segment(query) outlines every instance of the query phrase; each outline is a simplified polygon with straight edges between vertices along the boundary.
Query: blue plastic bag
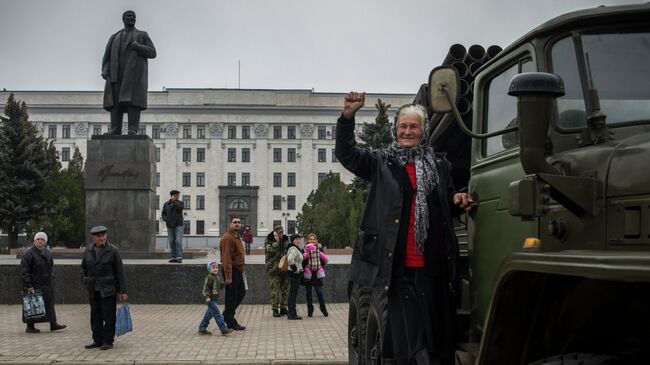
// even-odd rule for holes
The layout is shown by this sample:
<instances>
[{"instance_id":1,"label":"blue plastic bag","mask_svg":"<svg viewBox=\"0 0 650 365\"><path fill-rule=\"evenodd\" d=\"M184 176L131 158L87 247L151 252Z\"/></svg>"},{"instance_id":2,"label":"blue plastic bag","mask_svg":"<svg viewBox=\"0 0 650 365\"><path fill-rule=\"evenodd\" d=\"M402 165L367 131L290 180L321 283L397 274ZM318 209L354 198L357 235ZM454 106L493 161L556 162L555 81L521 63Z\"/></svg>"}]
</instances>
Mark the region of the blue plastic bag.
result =
<instances>
[{"instance_id":1,"label":"blue plastic bag","mask_svg":"<svg viewBox=\"0 0 650 365\"><path fill-rule=\"evenodd\" d=\"M123 303L120 307L117 308L116 320L115 329L115 335L120 336L132 331L132 321L129 307L127 303Z\"/></svg>"},{"instance_id":2,"label":"blue plastic bag","mask_svg":"<svg viewBox=\"0 0 650 365\"><path fill-rule=\"evenodd\" d=\"M25 292L21 292L23 305L23 311L24 319L28 321L33 321L38 320L46 316L46 313L44 301L42 293L40 289L36 289L33 293Z\"/></svg>"}]
</instances>

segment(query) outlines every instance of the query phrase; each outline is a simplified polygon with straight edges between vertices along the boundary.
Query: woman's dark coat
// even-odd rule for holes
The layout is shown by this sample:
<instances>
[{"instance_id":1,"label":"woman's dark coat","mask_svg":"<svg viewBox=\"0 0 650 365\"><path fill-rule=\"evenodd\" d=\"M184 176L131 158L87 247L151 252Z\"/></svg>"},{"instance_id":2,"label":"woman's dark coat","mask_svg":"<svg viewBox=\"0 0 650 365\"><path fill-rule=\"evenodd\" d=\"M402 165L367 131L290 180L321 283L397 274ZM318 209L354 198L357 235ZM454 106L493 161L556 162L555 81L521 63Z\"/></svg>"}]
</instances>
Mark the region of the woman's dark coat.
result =
<instances>
[{"instance_id":1,"label":"woman's dark coat","mask_svg":"<svg viewBox=\"0 0 650 365\"><path fill-rule=\"evenodd\" d=\"M350 280L364 286L388 290L393 276L394 258L404 259L403 253L395 251L400 230L406 233L409 222L402 219L403 204L411 205L410 201L404 202L404 189L412 189L404 168L388 158L383 151L357 148L354 134L354 121L342 117L338 119L335 152L337 158L344 167L356 175L370 182L366 204L360 225L357 243L354 249L350 269ZM451 164L444 158L436 156L435 160L440 180L438 188L433 191L437 193L437 198L432 196L427 197L431 213L433 201L438 201L442 223L431 221L424 254L425 268L428 275L445 276L449 279L450 288L455 291L457 278L458 242L453 230L452 215L451 209L456 209L452 202L454 190L451 178ZM446 274L439 271L446 268ZM433 219L436 214L430 214Z\"/></svg>"},{"instance_id":2,"label":"woman's dark coat","mask_svg":"<svg viewBox=\"0 0 650 365\"><path fill-rule=\"evenodd\" d=\"M53 314L54 302L54 291L52 286L53 272L53 259L51 254L48 249L39 250L37 247L33 246L24 251L21 260L21 275L24 289L32 288L41 290L46 308L46 317L35 321L29 321L29 323L48 322L55 319ZM23 322L27 321L23 317Z\"/></svg>"},{"instance_id":3,"label":"woman's dark coat","mask_svg":"<svg viewBox=\"0 0 650 365\"><path fill-rule=\"evenodd\" d=\"M127 294L127 286L123 266L122 259L116 246L107 242L104 249L98 254L94 244L87 246L82 259L81 268L84 283L91 299L95 292L99 292L100 296L103 298L119 294Z\"/></svg>"}]
</instances>

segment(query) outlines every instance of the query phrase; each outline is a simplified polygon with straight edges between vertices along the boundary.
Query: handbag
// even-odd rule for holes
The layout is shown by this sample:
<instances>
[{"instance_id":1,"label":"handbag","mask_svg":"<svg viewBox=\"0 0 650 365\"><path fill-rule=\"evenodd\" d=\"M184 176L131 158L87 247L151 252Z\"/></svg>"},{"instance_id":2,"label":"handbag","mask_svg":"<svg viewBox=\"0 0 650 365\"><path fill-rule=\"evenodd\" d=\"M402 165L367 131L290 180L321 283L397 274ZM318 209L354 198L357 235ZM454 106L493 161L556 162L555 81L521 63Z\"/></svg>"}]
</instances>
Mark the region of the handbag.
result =
<instances>
[{"instance_id":1,"label":"handbag","mask_svg":"<svg viewBox=\"0 0 650 365\"><path fill-rule=\"evenodd\" d=\"M120 336L132 331L133 327L129 308L128 303L124 303L119 307L117 309L115 329L115 335Z\"/></svg>"},{"instance_id":2,"label":"handbag","mask_svg":"<svg viewBox=\"0 0 650 365\"><path fill-rule=\"evenodd\" d=\"M287 272L288 270L288 258L286 254L281 257L281 258L278 265L278 268L280 272Z\"/></svg>"},{"instance_id":3,"label":"handbag","mask_svg":"<svg viewBox=\"0 0 650 365\"><path fill-rule=\"evenodd\" d=\"M23 305L23 311L24 319L29 321L33 321L41 319L45 317L46 313L44 301L41 289L35 289L33 293L22 291L21 293Z\"/></svg>"}]
</instances>

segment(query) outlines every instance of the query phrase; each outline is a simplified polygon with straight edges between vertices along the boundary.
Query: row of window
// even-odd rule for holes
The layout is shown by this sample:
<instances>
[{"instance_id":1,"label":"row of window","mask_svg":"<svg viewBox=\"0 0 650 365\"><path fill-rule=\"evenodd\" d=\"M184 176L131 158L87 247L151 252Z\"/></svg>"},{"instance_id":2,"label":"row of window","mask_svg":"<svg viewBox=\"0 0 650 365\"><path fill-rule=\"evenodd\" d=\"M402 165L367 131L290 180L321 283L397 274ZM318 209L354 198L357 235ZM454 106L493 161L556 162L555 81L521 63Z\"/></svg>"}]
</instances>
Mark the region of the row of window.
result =
<instances>
[{"instance_id":1,"label":"row of window","mask_svg":"<svg viewBox=\"0 0 650 365\"><path fill-rule=\"evenodd\" d=\"M297 153L295 148L287 148L287 162L296 162ZM318 162L327 162L326 155L328 150L324 148L318 148L317 152ZM205 162L205 148L196 148L196 162ZM273 148L273 162L282 162L282 148ZM183 148L182 153L182 162L191 162L191 148ZM241 155L241 162L250 162L250 148L242 148ZM70 161L70 147L63 147L61 151L61 161ZM237 162L235 148L228 148L228 162ZM155 153L155 161L160 163L160 148L157 146ZM331 162L337 162L334 148L331 151ZM199 183L199 178L197 175L197 184ZM204 173L196 173L200 175ZM196 185L199 186L205 186L203 185Z\"/></svg>"},{"instance_id":2,"label":"row of window","mask_svg":"<svg viewBox=\"0 0 650 365\"><path fill-rule=\"evenodd\" d=\"M182 139L191 139L195 130L195 139L206 139L206 125L184 125L182 128ZM317 126L317 138L321 140L328 139L335 139L336 127L332 125L330 130L325 126ZM151 138L160 140L163 129L161 125L152 125L151 130ZM92 125L92 135L100 135L109 130L109 126L104 127L99 124ZM227 139L238 139L238 130L237 126L227 126ZM48 126L48 139L57 139L58 126L55 123ZM240 139L251 139L250 126L240 126ZM71 124L63 124L61 127L61 138L66 139L72 138L70 137ZM273 126L273 139L283 139L283 134L284 126ZM286 132L287 139L296 139L296 126L286 126ZM146 126L140 124L138 134L142 135L146 134Z\"/></svg>"},{"instance_id":3,"label":"row of window","mask_svg":"<svg viewBox=\"0 0 650 365\"><path fill-rule=\"evenodd\" d=\"M194 209L197 210L205 210L205 195L196 195L195 199L196 205ZM184 204L184 209L192 209L191 195L182 195L181 198ZM156 195L154 204L156 210L161 209L160 196Z\"/></svg>"},{"instance_id":4,"label":"row of window","mask_svg":"<svg viewBox=\"0 0 650 365\"><path fill-rule=\"evenodd\" d=\"M287 187L296 187L297 180L296 179L296 172L287 172ZM241 172L241 186L251 186L251 176L249 172ZM191 187L191 172L182 172L182 187ZM205 172L196 172L196 187L205 187ZM273 172L273 187L282 187L282 173L278 172ZM237 186L237 177L235 172L229 172L227 175L227 186ZM318 185L326 178L327 174L325 173L318 173ZM156 172L156 186L160 188L160 173ZM337 177L340 173L334 173Z\"/></svg>"},{"instance_id":5,"label":"row of window","mask_svg":"<svg viewBox=\"0 0 650 365\"><path fill-rule=\"evenodd\" d=\"M195 230L194 234L197 235L204 235L205 233L205 222L202 220L197 220L195 223ZM192 234L191 231L191 222L188 220L184 220L183 223L183 227L184 235L188 235ZM156 226L156 234L160 234L160 224L164 225L165 223L163 222L159 222Z\"/></svg>"},{"instance_id":6,"label":"row of window","mask_svg":"<svg viewBox=\"0 0 650 365\"><path fill-rule=\"evenodd\" d=\"M205 235L205 222L202 220L197 220L195 223L195 230L192 234L191 229L191 221L187 220L183 220L183 227L184 235ZM292 234L296 233L296 220L287 220L287 234ZM156 226L156 234L160 234L160 226L165 224L163 222L159 222ZM273 220L273 226L281 225L282 220Z\"/></svg>"},{"instance_id":7,"label":"row of window","mask_svg":"<svg viewBox=\"0 0 650 365\"><path fill-rule=\"evenodd\" d=\"M280 195L273 195L273 210L281 210L283 201L287 202L286 210L296 210L296 195L288 195L284 197ZM196 195L195 198L196 205L194 209L197 210L205 210L205 195ZM184 204L184 209L189 210L193 209L192 206L192 200L190 195L182 195L181 200ZM156 195L155 200L155 205L157 211L161 209L160 199L160 195Z\"/></svg>"},{"instance_id":8,"label":"row of window","mask_svg":"<svg viewBox=\"0 0 650 365\"><path fill-rule=\"evenodd\" d=\"M241 162L247 163L251 162L251 148L241 148ZM301 156L298 154L296 148L287 148L287 162L296 162L297 157ZM192 148L182 148L182 162L192 162ZM227 148L227 162L237 162L237 148ZM282 148L273 148L273 162L282 162L283 158ZM318 162L327 162L327 148L318 148L317 151ZM196 148L196 162L205 162L205 148ZM331 148L331 162L338 162L335 154L335 150ZM156 147L156 162L160 162L160 148Z\"/></svg>"}]
</instances>

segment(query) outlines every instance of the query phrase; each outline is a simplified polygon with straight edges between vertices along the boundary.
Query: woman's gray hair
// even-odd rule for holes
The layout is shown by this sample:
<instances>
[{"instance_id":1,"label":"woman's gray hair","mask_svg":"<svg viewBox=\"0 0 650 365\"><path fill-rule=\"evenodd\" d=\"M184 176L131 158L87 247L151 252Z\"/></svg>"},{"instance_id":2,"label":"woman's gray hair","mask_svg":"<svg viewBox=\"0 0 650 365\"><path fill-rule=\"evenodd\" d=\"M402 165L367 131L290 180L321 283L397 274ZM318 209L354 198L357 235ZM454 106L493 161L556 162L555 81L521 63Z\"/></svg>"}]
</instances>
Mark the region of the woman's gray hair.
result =
<instances>
[{"instance_id":1,"label":"woman's gray hair","mask_svg":"<svg viewBox=\"0 0 650 365\"><path fill-rule=\"evenodd\" d=\"M407 116L413 116L417 117L420 121L421 126L423 131L427 130L426 129L427 119L427 113L424 107L420 105L416 104L408 104L399 108L396 115L395 122L395 128L399 123L399 121L403 118Z\"/></svg>"}]
</instances>

